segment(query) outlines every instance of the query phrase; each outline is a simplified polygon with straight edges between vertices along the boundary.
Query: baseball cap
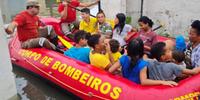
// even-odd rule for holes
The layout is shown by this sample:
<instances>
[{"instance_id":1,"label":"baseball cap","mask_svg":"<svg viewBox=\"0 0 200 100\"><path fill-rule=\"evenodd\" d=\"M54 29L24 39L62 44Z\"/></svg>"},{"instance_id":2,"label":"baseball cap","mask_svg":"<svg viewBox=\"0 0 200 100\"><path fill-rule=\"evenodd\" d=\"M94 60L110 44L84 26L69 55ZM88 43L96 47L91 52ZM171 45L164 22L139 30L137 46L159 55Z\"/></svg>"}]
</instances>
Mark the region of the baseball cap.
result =
<instances>
[{"instance_id":1,"label":"baseball cap","mask_svg":"<svg viewBox=\"0 0 200 100\"><path fill-rule=\"evenodd\" d=\"M39 2L36 0L27 0L26 6L40 6Z\"/></svg>"}]
</instances>

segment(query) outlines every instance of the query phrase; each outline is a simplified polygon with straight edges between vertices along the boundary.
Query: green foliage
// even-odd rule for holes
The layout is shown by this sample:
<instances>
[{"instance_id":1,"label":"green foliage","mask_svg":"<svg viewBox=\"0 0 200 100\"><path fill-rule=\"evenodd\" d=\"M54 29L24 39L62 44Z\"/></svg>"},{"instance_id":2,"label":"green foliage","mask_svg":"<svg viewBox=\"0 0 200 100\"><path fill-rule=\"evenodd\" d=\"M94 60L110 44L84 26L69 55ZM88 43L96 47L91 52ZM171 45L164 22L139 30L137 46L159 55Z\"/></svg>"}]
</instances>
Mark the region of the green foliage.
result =
<instances>
[{"instance_id":1,"label":"green foliage","mask_svg":"<svg viewBox=\"0 0 200 100\"><path fill-rule=\"evenodd\" d=\"M132 20L131 16L127 16L126 19L126 24L131 24Z\"/></svg>"},{"instance_id":2,"label":"green foliage","mask_svg":"<svg viewBox=\"0 0 200 100\"><path fill-rule=\"evenodd\" d=\"M48 8L52 7L53 4L57 4L56 1L57 0L46 0L45 4L46 2L46 5L47 9Z\"/></svg>"}]
</instances>

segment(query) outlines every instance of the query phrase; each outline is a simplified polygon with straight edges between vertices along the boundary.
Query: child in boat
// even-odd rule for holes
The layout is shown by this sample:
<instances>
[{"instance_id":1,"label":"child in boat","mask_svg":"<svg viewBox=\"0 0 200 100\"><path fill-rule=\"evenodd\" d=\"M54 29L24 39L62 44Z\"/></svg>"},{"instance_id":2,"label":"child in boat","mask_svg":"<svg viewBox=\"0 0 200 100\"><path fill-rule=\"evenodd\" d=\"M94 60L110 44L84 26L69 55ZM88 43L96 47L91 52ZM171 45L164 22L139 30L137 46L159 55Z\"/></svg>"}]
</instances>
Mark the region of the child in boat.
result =
<instances>
[{"instance_id":1,"label":"child in boat","mask_svg":"<svg viewBox=\"0 0 200 100\"><path fill-rule=\"evenodd\" d=\"M114 61L115 62L117 62L122 55L121 56L120 49L120 45L118 41L114 39L111 39L109 42L112 54Z\"/></svg>"},{"instance_id":2,"label":"child in boat","mask_svg":"<svg viewBox=\"0 0 200 100\"><path fill-rule=\"evenodd\" d=\"M65 51L64 54L64 55L68 56L72 58L74 58L78 60L82 61L86 63L90 63L89 58L89 56L90 48L85 46L87 46L87 36L90 34L84 31L79 31L77 32L76 32L74 36L74 40L76 43L74 47L70 48L70 49Z\"/></svg>"},{"instance_id":3,"label":"child in boat","mask_svg":"<svg viewBox=\"0 0 200 100\"><path fill-rule=\"evenodd\" d=\"M186 52L190 51L188 50L189 48L187 48L185 39L184 38L181 34L180 36L176 37L176 44L175 48L176 46L176 51L179 52L181 52L182 57L180 58L183 59L184 58L184 62L183 62L186 67L187 65L187 69L192 69L190 56L188 56ZM189 45L187 46L189 47ZM184 57L183 56L184 54Z\"/></svg>"},{"instance_id":4,"label":"child in boat","mask_svg":"<svg viewBox=\"0 0 200 100\"><path fill-rule=\"evenodd\" d=\"M166 44L163 42L159 42L155 44L151 47L151 49L150 54L151 52L151 59L146 60L149 62L148 69L148 71L149 79L158 80L172 81L177 77L181 76L182 74L189 75L194 75L200 73L200 68L197 68L192 70L181 68L180 65L178 65L174 63L167 63L165 62L172 58L170 58L171 52L170 50L166 48Z\"/></svg>"},{"instance_id":5,"label":"child in boat","mask_svg":"<svg viewBox=\"0 0 200 100\"><path fill-rule=\"evenodd\" d=\"M186 65L184 61L185 61L185 56L184 52L178 51L179 50L174 50L172 53L172 57L175 64L180 65L184 68L186 68Z\"/></svg>"},{"instance_id":6,"label":"child in boat","mask_svg":"<svg viewBox=\"0 0 200 100\"><path fill-rule=\"evenodd\" d=\"M143 41L145 46L145 50L148 50L146 51L150 50L150 47L157 42L157 34L152 30L153 24L154 24L152 20L146 16L142 16L138 21L140 28L140 29L138 33L140 39L141 38Z\"/></svg>"},{"instance_id":7,"label":"child in boat","mask_svg":"<svg viewBox=\"0 0 200 100\"><path fill-rule=\"evenodd\" d=\"M123 55L119 60L119 61L114 64L109 70L109 72L113 73L115 71L119 68L122 67L122 76L138 84L147 85L176 85L176 83L172 81L165 81L153 80L147 79L147 70L148 62L144 60L143 59L144 49L144 45L142 40L140 39L134 39L130 41L127 46L127 54L129 55Z\"/></svg>"},{"instance_id":8,"label":"child in boat","mask_svg":"<svg viewBox=\"0 0 200 100\"><path fill-rule=\"evenodd\" d=\"M102 36L98 34L95 34L91 36L88 41L88 45L94 49L91 51L89 56L91 65L95 66L96 67L101 69L108 70L110 67L114 62L112 55L112 52L111 52L109 43L105 43L104 40L106 39Z\"/></svg>"},{"instance_id":9,"label":"child in boat","mask_svg":"<svg viewBox=\"0 0 200 100\"><path fill-rule=\"evenodd\" d=\"M177 49L172 52L172 56L173 60L172 61L176 64L180 66L181 68L186 69L186 65L184 61L185 61L185 56L184 52L180 51L179 50L181 49L177 50ZM176 77L174 81L178 82L179 81L188 77L188 75L186 75L182 74L180 77Z\"/></svg>"}]
</instances>

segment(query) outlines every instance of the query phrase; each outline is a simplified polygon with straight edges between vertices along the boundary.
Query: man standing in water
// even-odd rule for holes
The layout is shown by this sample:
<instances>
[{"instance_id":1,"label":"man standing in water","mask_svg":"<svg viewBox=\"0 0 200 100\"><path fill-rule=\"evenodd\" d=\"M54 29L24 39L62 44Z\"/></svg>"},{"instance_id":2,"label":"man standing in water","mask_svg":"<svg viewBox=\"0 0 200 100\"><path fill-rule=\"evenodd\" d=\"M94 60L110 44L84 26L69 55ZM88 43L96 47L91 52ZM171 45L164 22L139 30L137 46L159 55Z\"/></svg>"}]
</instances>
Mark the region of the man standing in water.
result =
<instances>
[{"instance_id":1,"label":"man standing in water","mask_svg":"<svg viewBox=\"0 0 200 100\"><path fill-rule=\"evenodd\" d=\"M65 34L69 32L68 24L69 24L75 21L76 19L76 9L74 8L79 7L88 7L98 4L98 2L101 0L95 0L94 2L84 3L79 2L79 0L65 0L59 5L58 10L59 14L60 12L61 18L61 23L62 29Z\"/></svg>"}]
</instances>

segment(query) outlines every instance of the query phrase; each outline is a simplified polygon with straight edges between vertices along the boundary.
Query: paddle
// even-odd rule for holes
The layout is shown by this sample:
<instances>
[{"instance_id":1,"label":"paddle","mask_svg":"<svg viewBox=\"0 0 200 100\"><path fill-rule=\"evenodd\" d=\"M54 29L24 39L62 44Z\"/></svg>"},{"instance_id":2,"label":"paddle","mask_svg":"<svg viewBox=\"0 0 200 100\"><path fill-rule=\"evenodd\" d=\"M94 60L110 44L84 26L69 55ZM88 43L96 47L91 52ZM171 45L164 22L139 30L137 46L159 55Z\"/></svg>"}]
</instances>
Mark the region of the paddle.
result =
<instances>
[{"instance_id":1,"label":"paddle","mask_svg":"<svg viewBox=\"0 0 200 100\"><path fill-rule=\"evenodd\" d=\"M80 12L81 12L81 10L75 7L70 4L72 2L68 1L67 2L69 7L70 7ZM97 17L91 14L90 15L90 16L95 17Z\"/></svg>"},{"instance_id":2,"label":"paddle","mask_svg":"<svg viewBox=\"0 0 200 100\"><path fill-rule=\"evenodd\" d=\"M100 13L101 9L101 1L99 1L98 4L98 10Z\"/></svg>"}]
</instances>

